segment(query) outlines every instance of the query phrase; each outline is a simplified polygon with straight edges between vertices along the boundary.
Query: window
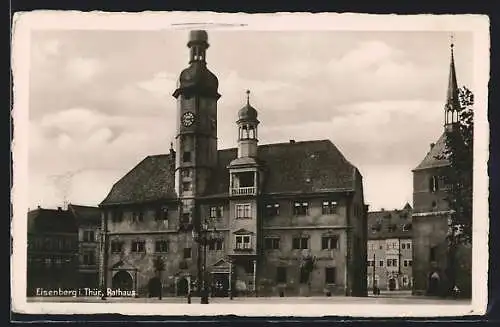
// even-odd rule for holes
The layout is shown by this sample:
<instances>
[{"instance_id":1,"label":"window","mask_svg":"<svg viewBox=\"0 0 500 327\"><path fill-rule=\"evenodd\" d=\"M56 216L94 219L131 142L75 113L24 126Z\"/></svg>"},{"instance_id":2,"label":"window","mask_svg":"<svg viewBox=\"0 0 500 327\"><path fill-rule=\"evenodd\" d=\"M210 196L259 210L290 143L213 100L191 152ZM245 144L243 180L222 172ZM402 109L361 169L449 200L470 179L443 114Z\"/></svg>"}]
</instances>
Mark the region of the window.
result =
<instances>
[{"instance_id":1,"label":"window","mask_svg":"<svg viewBox=\"0 0 500 327\"><path fill-rule=\"evenodd\" d=\"M411 231L412 229L412 224L410 223L408 224L404 224L403 227L403 231Z\"/></svg>"},{"instance_id":2,"label":"window","mask_svg":"<svg viewBox=\"0 0 500 327\"><path fill-rule=\"evenodd\" d=\"M406 244L405 243L401 243L401 249L405 249L406 248Z\"/></svg>"},{"instance_id":3,"label":"window","mask_svg":"<svg viewBox=\"0 0 500 327\"><path fill-rule=\"evenodd\" d=\"M275 204L267 204L266 207L267 216L271 217L278 216L279 216L279 211L280 205L277 203L273 203Z\"/></svg>"},{"instance_id":4,"label":"window","mask_svg":"<svg viewBox=\"0 0 500 327\"><path fill-rule=\"evenodd\" d=\"M155 252L160 253L164 253L168 252L169 246L169 242L166 240L157 240L155 243Z\"/></svg>"},{"instance_id":5,"label":"window","mask_svg":"<svg viewBox=\"0 0 500 327\"><path fill-rule=\"evenodd\" d=\"M83 232L83 241L86 242L94 242L95 240L95 234L93 230L87 230Z\"/></svg>"},{"instance_id":6,"label":"window","mask_svg":"<svg viewBox=\"0 0 500 327\"><path fill-rule=\"evenodd\" d=\"M438 177L434 176L432 176L429 181L429 191L433 193L438 191L439 190Z\"/></svg>"},{"instance_id":7,"label":"window","mask_svg":"<svg viewBox=\"0 0 500 327\"><path fill-rule=\"evenodd\" d=\"M236 218L242 219L243 218L251 218L251 205L249 204L236 204Z\"/></svg>"},{"instance_id":8,"label":"window","mask_svg":"<svg viewBox=\"0 0 500 327\"><path fill-rule=\"evenodd\" d=\"M407 243L407 249L411 249L411 243Z\"/></svg>"},{"instance_id":9,"label":"window","mask_svg":"<svg viewBox=\"0 0 500 327\"><path fill-rule=\"evenodd\" d=\"M96 262L95 253L94 251L86 251L83 255L83 264L86 265L95 265Z\"/></svg>"},{"instance_id":10,"label":"window","mask_svg":"<svg viewBox=\"0 0 500 327\"><path fill-rule=\"evenodd\" d=\"M133 241L131 251L134 252L141 253L145 253L145 241Z\"/></svg>"},{"instance_id":11,"label":"window","mask_svg":"<svg viewBox=\"0 0 500 327\"><path fill-rule=\"evenodd\" d=\"M391 259L387 259L387 267L393 266L392 265L392 260Z\"/></svg>"},{"instance_id":12,"label":"window","mask_svg":"<svg viewBox=\"0 0 500 327\"><path fill-rule=\"evenodd\" d=\"M141 211L137 211L139 212L133 212L132 217L132 221L135 222L142 222L143 220L143 212Z\"/></svg>"},{"instance_id":13,"label":"window","mask_svg":"<svg viewBox=\"0 0 500 327\"><path fill-rule=\"evenodd\" d=\"M412 264L412 260L408 260L408 266L410 266L411 268Z\"/></svg>"},{"instance_id":14,"label":"window","mask_svg":"<svg viewBox=\"0 0 500 327\"><path fill-rule=\"evenodd\" d=\"M44 262L47 267L50 267L52 263L52 262L51 258L45 258Z\"/></svg>"},{"instance_id":15,"label":"window","mask_svg":"<svg viewBox=\"0 0 500 327\"><path fill-rule=\"evenodd\" d=\"M379 250L382 250L383 249L383 245L381 243L379 246Z\"/></svg>"},{"instance_id":16,"label":"window","mask_svg":"<svg viewBox=\"0 0 500 327\"><path fill-rule=\"evenodd\" d=\"M307 237L294 237L292 240L292 249L308 249L309 247L309 238Z\"/></svg>"},{"instance_id":17,"label":"window","mask_svg":"<svg viewBox=\"0 0 500 327\"><path fill-rule=\"evenodd\" d=\"M191 152L189 151L185 151L183 154L183 162L191 162Z\"/></svg>"},{"instance_id":18,"label":"window","mask_svg":"<svg viewBox=\"0 0 500 327\"><path fill-rule=\"evenodd\" d=\"M335 279L336 271L335 267L326 267L325 270L325 283L328 284L335 284Z\"/></svg>"},{"instance_id":19,"label":"window","mask_svg":"<svg viewBox=\"0 0 500 327\"><path fill-rule=\"evenodd\" d=\"M184 192L185 192L191 191L191 182L183 182L182 184L182 188Z\"/></svg>"},{"instance_id":20,"label":"window","mask_svg":"<svg viewBox=\"0 0 500 327\"><path fill-rule=\"evenodd\" d=\"M237 235L236 238L236 249L244 250L247 249L251 249L251 237L248 235Z\"/></svg>"},{"instance_id":21,"label":"window","mask_svg":"<svg viewBox=\"0 0 500 327\"><path fill-rule=\"evenodd\" d=\"M278 237L268 237L264 239L264 244L266 249L270 250L279 249L280 247L280 238Z\"/></svg>"},{"instance_id":22,"label":"window","mask_svg":"<svg viewBox=\"0 0 500 327\"><path fill-rule=\"evenodd\" d=\"M222 218L223 216L223 206L211 206L210 209L210 218L217 219Z\"/></svg>"},{"instance_id":23,"label":"window","mask_svg":"<svg viewBox=\"0 0 500 327\"><path fill-rule=\"evenodd\" d=\"M337 202L335 201L324 201L322 205L322 214L324 215L328 215L335 214L337 209Z\"/></svg>"},{"instance_id":24,"label":"window","mask_svg":"<svg viewBox=\"0 0 500 327\"><path fill-rule=\"evenodd\" d=\"M307 202L294 202L293 214L296 216L303 216L308 215L309 210L309 203Z\"/></svg>"},{"instance_id":25,"label":"window","mask_svg":"<svg viewBox=\"0 0 500 327\"><path fill-rule=\"evenodd\" d=\"M208 249L213 251L216 250L222 250L223 248L223 241L224 240L220 239L209 244Z\"/></svg>"},{"instance_id":26,"label":"window","mask_svg":"<svg viewBox=\"0 0 500 327\"><path fill-rule=\"evenodd\" d=\"M386 228L388 228L388 232L395 232L397 227L396 224L391 224Z\"/></svg>"},{"instance_id":27,"label":"window","mask_svg":"<svg viewBox=\"0 0 500 327\"><path fill-rule=\"evenodd\" d=\"M191 177L191 170L189 169L183 169L182 172L182 176L183 178L187 178Z\"/></svg>"},{"instance_id":28,"label":"window","mask_svg":"<svg viewBox=\"0 0 500 327\"><path fill-rule=\"evenodd\" d=\"M431 247L430 250L430 261L436 261L437 248L435 247Z\"/></svg>"},{"instance_id":29,"label":"window","mask_svg":"<svg viewBox=\"0 0 500 327\"><path fill-rule=\"evenodd\" d=\"M383 267L384 265L384 261L383 260L379 260L379 267Z\"/></svg>"},{"instance_id":30,"label":"window","mask_svg":"<svg viewBox=\"0 0 500 327\"><path fill-rule=\"evenodd\" d=\"M188 259L191 258L191 250L193 249L189 248L184 248L183 253L183 255L184 259Z\"/></svg>"},{"instance_id":31,"label":"window","mask_svg":"<svg viewBox=\"0 0 500 327\"><path fill-rule=\"evenodd\" d=\"M120 210L116 210L111 213L112 218L112 222L117 223L122 221L123 219L123 212Z\"/></svg>"},{"instance_id":32,"label":"window","mask_svg":"<svg viewBox=\"0 0 500 327\"><path fill-rule=\"evenodd\" d=\"M322 249L329 249L329 250L333 249L337 249L338 243L338 237L336 236L323 236L322 239Z\"/></svg>"},{"instance_id":33,"label":"window","mask_svg":"<svg viewBox=\"0 0 500 327\"><path fill-rule=\"evenodd\" d=\"M121 241L112 241L111 244L111 252L114 253L120 253L122 251L123 247L123 242Z\"/></svg>"},{"instance_id":34,"label":"window","mask_svg":"<svg viewBox=\"0 0 500 327\"><path fill-rule=\"evenodd\" d=\"M368 267L370 267L374 266L374 263L376 263L372 260L368 260L367 263Z\"/></svg>"},{"instance_id":35,"label":"window","mask_svg":"<svg viewBox=\"0 0 500 327\"><path fill-rule=\"evenodd\" d=\"M164 221L168 220L168 208L166 207L162 207L158 209L155 216L155 220L158 221Z\"/></svg>"},{"instance_id":36,"label":"window","mask_svg":"<svg viewBox=\"0 0 500 327\"><path fill-rule=\"evenodd\" d=\"M287 281L287 274L286 267L277 267L276 280L277 283L286 283Z\"/></svg>"}]
</instances>

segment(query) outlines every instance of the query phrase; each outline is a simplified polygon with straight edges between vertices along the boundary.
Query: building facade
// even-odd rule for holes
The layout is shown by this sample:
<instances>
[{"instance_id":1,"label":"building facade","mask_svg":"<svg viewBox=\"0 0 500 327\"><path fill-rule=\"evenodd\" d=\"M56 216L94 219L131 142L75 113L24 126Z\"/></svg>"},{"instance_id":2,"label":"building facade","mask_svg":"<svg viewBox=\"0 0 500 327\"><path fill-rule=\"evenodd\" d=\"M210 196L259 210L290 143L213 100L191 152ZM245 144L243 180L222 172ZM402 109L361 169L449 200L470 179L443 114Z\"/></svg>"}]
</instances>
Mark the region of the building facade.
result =
<instances>
[{"instance_id":1,"label":"building facade","mask_svg":"<svg viewBox=\"0 0 500 327\"><path fill-rule=\"evenodd\" d=\"M28 232L27 239L28 243L27 252L27 296L40 296L42 290L75 289L78 287L78 281L76 277L78 273L78 250L77 227L73 216L68 211L61 208L55 209L46 209L38 207L28 213Z\"/></svg>"},{"instance_id":2,"label":"building facade","mask_svg":"<svg viewBox=\"0 0 500 327\"><path fill-rule=\"evenodd\" d=\"M96 207L69 204L68 209L75 218L78 231L78 264L79 286L82 288L88 288L95 289L99 287L99 247L101 220L100 209Z\"/></svg>"},{"instance_id":3,"label":"building facade","mask_svg":"<svg viewBox=\"0 0 500 327\"><path fill-rule=\"evenodd\" d=\"M367 280L368 288L371 289L375 286L382 290L410 290L412 287L412 281L413 277L412 272L413 261L412 254L412 207L407 203L401 210L387 210L368 212L368 231Z\"/></svg>"},{"instance_id":4,"label":"building facade","mask_svg":"<svg viewBox=\"0 0 500 327\"><path fill-rule=\"evenodd\" d=\"M221 150L217 149L217 121L218 79L206 66L206 51L209 46L207 32L192 30L188 44L190 51L189 67L181 72L177 88L173 94L177 101L176 142L168 154L147 157L116 183L101 204L103 233L101 280L104 288L132 290L140 296L153 296L156 286L161 285L164 294L183 296L190 292L195 294L204 279L210 286L213 295L279 295L340 294L361 296L366 295L366 230L367 208L364 203L362 175L329 140L325 140L258 145L259 113L251 106L248 91L246 105L235 114L235 137L239 147ZM203 248L193 239L193 231L198 232L205 223L221 237L206 249L206 276L201 274L204 263ZM158 262L162 262L162 269L158 269Z\"/></svg>"},{"instance_id":5,"label":"building facade","mask_svg":"<svg viewBox=\"0 0 500 327\"><path fill-rule=\"evenodd\" d=\"M453 44L451 50L451 59L446 103L444 109L445 119L443 133L435 143L431 143L429 150L422 162L413 171L413 256L414 294L425 294L436 295L445 294L450 287L448 278L449 252L448 237L450 232L449 223L449 208L447 200L449 184L447 180L451 167L449 161L442 157L445 153L446 147L446 130L455 127L458 121L458 111L460 107L458 87L454 61ZM464 245L457 250L455 270L457 284L463 295L470 295L471 289L471 264L472 250L470 246Z\"/></svg>"}]
</instances>

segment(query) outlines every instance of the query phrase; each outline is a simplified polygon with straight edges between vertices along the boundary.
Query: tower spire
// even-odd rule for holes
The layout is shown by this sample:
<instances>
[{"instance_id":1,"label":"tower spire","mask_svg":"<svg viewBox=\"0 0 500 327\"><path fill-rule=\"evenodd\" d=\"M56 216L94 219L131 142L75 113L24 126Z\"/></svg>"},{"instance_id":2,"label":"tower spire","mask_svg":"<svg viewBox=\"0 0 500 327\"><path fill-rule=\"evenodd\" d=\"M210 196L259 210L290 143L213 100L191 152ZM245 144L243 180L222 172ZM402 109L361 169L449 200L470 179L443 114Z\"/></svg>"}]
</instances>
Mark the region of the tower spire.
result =
<instances>
[{"instance_id":1,"label":"tower spire","mask_svg":"<svg viewBox=\"0 0 500 327\"><path fill-rule=\"evenodd\" d=\"M249 102L250 90L247 89L246 91L247 99L247 105L249 105Z\"/></svg>"},{"instance_id":2,"label":"tower spire","mask_svg":"<svg viewBox=\"0 0 500 327\"><path fill-rule=\"evenodd\" d=\"M454 54L454 39L453 34L450 37L450 63L448 83L445 110L445 126L451 125L457 122L458 118L458 112L460 108L459 99L459 93L455 67Z\"/></svg>"}]
</instances>

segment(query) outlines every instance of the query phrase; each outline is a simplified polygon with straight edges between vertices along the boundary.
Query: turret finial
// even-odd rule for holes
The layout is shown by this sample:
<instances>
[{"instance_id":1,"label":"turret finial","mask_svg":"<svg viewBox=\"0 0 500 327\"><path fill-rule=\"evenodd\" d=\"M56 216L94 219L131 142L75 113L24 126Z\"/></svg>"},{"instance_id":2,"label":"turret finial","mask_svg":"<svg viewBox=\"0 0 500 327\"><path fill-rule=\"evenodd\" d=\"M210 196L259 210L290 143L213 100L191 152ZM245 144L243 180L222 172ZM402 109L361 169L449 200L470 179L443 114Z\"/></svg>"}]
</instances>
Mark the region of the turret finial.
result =
<instances>
[{"instance_id":1,"label":"turret finial","mask_svg":"<svg viewBox=\"0 0 500 327\"><path fill-rule=\"evenodd\" d=\"M247 89L246 91L247 97L247 104L249 104L249 102L250 90Z\"/></svg>"}]
</instances>

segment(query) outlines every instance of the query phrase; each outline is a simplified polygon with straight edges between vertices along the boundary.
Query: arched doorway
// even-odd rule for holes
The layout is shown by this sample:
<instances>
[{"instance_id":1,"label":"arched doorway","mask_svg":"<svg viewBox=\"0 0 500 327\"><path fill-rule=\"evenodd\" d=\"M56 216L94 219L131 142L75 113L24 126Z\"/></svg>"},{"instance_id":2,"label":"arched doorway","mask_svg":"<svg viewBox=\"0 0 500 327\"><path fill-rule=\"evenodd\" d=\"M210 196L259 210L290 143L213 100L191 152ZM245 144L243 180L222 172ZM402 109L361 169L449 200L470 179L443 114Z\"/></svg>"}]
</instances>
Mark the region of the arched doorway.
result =
<instances>
[{"instance_id":1,"label":"arched doorway","mask_svg":"<svg viewBox=\"0 0 500 327\"><path fill-rule=\"evenodd\" d=\"M177 282L177 296L186 296L188 293L189 288L188 281L186 278L182 277Z\"/></svg>"},{"instance_id":2,"label":"arched doorway","mask_svg":"<svg viewBox=\"0 0 500 327\"><path fill-rule=\"evenodd\" d=\"M112 285L113 289L128 290L133 290L133 280L131 276L128 272L124 270L120 270L113 276L112 281Z\"/></svg>"},{"instance_id":3,"label":"arched doorway","mask_svg":"<svg viewBox=\"0 0 500 327\"><path fill-rule=\"evenodd\" d=\"M389 290L392 291L396 289L396 280L394 278L390 278L389 281Z\"/></svg>"},{"instance_id":4,"label":"arched doorway","mask_svg":"<svg viewBox=\"0 0 500 327\"><path fill-rule=\"evenodd\" d=\"M149 297L158 297L160 296L160 292L162 285L159 277L154 277L150 279L148 283L148 291Z\"/></svg>"},{"instance_id":5,"label":"arched doorway","mask_svg":"<svg viewBox=\"0 0 500 327\"><path fill-rule=\"evenodd\" d=\"M438 295L439 289L440 277L438 273L436 272L434 272L429 275L428 294L431 295Z\"/></svg>"}]
</instances>

